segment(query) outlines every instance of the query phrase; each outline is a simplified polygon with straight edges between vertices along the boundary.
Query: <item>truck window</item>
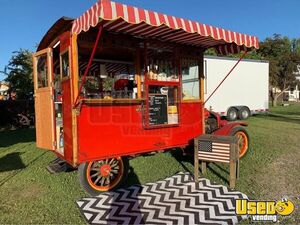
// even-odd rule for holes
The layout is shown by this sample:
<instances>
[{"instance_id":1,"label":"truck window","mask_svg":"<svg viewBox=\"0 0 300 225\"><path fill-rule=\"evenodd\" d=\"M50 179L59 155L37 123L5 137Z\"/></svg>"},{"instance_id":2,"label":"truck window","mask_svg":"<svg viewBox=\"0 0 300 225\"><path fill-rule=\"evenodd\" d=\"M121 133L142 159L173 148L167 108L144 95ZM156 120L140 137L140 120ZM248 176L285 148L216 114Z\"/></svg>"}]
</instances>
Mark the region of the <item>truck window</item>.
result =
<instances>
[{"instance_id":1,"label":"truck window","mask_svg":"<svg viewBox=\"0 0 300 225\"><path fill-rule=\"evenodd\" d=\"M70 73L69 58L69 51L67 51L61 55L61 69L62 69L61 73L63 78L65 77L69 77Z\"/></svg>"},{"instance_id":2,"label":"truck window","mask_svg":"<svg viewBox=\"0 0 300 225\"><path fill-rule=\"evenodd\" d=\"M182 99L185 100L199 100L200 93L199 86L199 68L197 60L187 59L182 59L181 62L182 83Z\"/></svg>"},{"instance_id":3,"label":"truck window","mask_svg":"<svg viewBox=\"0 0 300 225\"><path fill-rule=\"evenodd\" d=\"M41 88L48 87L48 73L47 58L47 54L43 55L42 55L38 57L37 58L37 74L38 88Z\"/></svg>"}]
</instances>

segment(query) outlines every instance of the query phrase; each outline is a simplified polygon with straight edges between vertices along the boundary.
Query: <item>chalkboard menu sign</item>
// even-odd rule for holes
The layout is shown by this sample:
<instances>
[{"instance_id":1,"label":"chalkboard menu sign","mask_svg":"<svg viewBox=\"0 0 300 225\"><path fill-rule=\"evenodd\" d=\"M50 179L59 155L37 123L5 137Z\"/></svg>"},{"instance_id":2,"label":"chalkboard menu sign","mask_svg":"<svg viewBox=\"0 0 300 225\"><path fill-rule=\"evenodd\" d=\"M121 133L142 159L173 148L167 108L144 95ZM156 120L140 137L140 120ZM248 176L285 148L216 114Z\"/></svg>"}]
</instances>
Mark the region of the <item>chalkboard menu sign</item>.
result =
<instances>
[{"instance_id":1,"label":"chalkboard menu sign","mask_svg":"<svg viewBox=\"0 0 300 225\"><path fill-rule=\"evenodd\" d=\"M159 125L168 124L168 97L167 95L159 94L150 94L149 97L149 125Z\"/></svg>"}]
</instances>

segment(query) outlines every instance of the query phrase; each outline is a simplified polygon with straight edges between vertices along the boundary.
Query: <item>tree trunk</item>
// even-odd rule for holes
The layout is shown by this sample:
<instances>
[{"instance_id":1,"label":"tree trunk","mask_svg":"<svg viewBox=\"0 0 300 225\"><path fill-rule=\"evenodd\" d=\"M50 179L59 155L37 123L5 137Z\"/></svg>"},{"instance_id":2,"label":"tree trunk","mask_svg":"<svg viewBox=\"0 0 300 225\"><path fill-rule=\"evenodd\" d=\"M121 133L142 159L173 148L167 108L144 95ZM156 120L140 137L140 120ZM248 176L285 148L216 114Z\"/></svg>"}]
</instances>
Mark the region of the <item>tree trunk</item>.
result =
<instances>
[{"instance_id":1,"label":"tree trunk","mask_svg":"<svg viewBox=\"0 0 300 225\"><path fill-rule=\"evenodd\" d=\"M280 96L291 87L288 87L284 89L279 93L277 93L274 95L274 99L272 104L273 106L277 106L277 101Z\"/></svg>"},{"instance_id":2,"label":"tree trunk","mask_svg":"<svg viewBox=\"0 0 300 225\"><path fill-rule=\"evenodd\" d=\"M273 102L273 106L277 106L277 101L278 97L284 92L280 92L279 94L275 94L275 96Z\"/></svg>"},{"instance_id":3,"label":"tree trunk","mask_svg":"<svg viewBox=\"0 0 300 225\"><path fill-rule=\"evenodd\" d=\"M270 92L271 104L272 108L274 105L274 95L272 87L269 92Z\"/></svg>"}]
</instances>

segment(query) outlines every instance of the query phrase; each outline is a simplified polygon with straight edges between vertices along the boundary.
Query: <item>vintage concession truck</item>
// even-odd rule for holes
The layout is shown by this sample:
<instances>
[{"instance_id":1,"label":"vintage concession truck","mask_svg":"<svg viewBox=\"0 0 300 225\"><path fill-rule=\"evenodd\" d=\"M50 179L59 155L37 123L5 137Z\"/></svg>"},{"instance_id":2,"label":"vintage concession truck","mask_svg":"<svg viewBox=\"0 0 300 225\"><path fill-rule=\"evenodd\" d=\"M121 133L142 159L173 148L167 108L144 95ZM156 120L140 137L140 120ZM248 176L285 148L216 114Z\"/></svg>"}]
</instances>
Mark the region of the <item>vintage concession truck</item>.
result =
<instances>
[{"instance_id":1,"label":"vintage concession truck","mask_svg":"<svg viewBox=\"0 0 300 225\"><path fill-rule=\"evenodd\" d=\"M50 150L73 167L78 167L80 183L88 193L93 194L113 189L119 186L125 178L128 170L128 157L135 156L155 151L161 151L178 147L183 148L192 144L195 137L205 133L211 133L221 135L235 135L239 137L240 157L245 154L249 145L247 132L242 128L244 123L228 123L215 114L204 109L203 52L208 48L215 48L219 54L237 53L242 52L240 61L248 51L259 46L258 38L191 21L106 0L100 0L81 16L75 20L63 17L50 28L41 41L33 58L35 95L36 129L37 147ZM187 87L182 83L182 79L194 78L194 73L198 74L195 84L199 86L198 92L190 95Z\"/></svg>"}]
</instances>

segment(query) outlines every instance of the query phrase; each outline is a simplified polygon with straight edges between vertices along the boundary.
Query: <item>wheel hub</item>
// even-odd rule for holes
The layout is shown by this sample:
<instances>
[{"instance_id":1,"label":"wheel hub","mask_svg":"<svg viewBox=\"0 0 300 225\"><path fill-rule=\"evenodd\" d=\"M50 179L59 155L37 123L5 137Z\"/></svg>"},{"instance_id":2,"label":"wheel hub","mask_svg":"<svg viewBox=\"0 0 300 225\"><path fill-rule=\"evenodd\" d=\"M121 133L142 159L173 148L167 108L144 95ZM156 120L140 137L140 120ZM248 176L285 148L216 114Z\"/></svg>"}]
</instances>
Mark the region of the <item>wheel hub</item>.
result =
<instances>
[{"instance_id":1,"label":"wheel hub","mask_svg":"<svg viewBox=\"0 0 300 225\"><path fill-rule=\"evenodd\" d=\"M242 114L244 118L248 117L248 112L247 111L243 111Z\"/></svg>"},{"instance_id":2,"label":"wheel hub","mask_svg":"<svg viewBox=\"0 0 300 225\"><path fill-rule=\"evenodd\" d=\"M241 158L246 152L248 148L248 143L247 136L242 132L237 132L235 136L238 137L238 140L239 152Z\"/></svg>"},{"instance_id":3,"label":"wheel hub","mask_svg":"<svg viewBox=\"0 0 300 225\"><path fill-rule=\"evenodd\" d=\"M230 115L232 119L236 119L236 115L233 111L231 114L230 112Z\"/></svg>"},{"instance_id":4,"label":"wheel hub","mask_svg":"<svg viewBox=\"0 0 300 225\"><path fill-rule=\"evenodd\" d=\"M121 157L117 157L119 158L113 158L107 159L91 162L89 162L86 168L86 176L88 184L93 190L100 191L107 191L112 189L118 185L121 180L123 176L124 170L124 165Z\"/></svg>"},{"instance_id":5,"label":"wheel hub","mask_svg":"<svg viewBox=\"0 0 300 225\"><path fill-rule=\"evenodd\" d=\"M101 165L100 172L103 177L108 177L110 174L111 170L111 166L106 164L102 166Z\"/></svg>"}]
</instances>

